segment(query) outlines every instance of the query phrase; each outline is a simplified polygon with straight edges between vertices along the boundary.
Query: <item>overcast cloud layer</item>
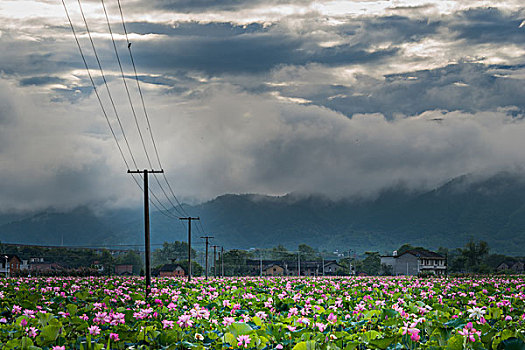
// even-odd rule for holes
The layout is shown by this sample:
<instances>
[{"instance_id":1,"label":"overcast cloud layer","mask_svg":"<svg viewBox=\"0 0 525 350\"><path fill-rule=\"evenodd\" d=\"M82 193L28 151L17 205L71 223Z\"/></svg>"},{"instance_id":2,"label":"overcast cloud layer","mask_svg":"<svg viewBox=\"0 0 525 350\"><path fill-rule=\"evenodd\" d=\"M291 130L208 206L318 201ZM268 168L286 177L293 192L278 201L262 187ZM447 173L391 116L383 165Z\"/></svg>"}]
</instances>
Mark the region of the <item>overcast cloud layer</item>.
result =
<instances>
[{"instance_id":1,"label":"overcast cloud layer","mask_svg":"<svg viewBox=\"0 0 525 350\"><path fill-rule=\"evenodd\" d=\"M321 193L335 198L374 195L383 188L400 184L416 189L429 189L459 175L470 173L489 175L504 170L521 172L525 163L525 98L525 7L520 0L494 1L338 1L233 0L215 1L121 0L134 56L160 158L174 192L186 201L205 200L224 193ZM0 211L74 208L79 205L130 206L141 205L141 194L127 170L99 106L60 1L17 0L0 2L0 178ZM100 1L82 1L83 6L123 126L139 169L149 167L125 92ZM105 1L146 147L154 167L159 168L142 110L116 1ZM76 1L65 0L103 102L127 162L135 169L105 90ZM160 199L162 192L152 183Z\"/></svg>"}]
</instances>

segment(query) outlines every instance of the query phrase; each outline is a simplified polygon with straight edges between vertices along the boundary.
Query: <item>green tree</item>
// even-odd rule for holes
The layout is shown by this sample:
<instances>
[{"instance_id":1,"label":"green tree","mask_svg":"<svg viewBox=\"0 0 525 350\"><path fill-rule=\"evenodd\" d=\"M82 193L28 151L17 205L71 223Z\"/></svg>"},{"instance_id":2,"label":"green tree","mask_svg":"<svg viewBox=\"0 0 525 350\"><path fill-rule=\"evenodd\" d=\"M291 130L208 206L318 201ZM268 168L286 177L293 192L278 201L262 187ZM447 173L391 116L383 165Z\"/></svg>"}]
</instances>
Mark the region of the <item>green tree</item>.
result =
<instances>
[{"instance_id":1,"label":"green tree","mask_svg":"<svg viewBox=\"0 0 525 350\"><path fill-rule=\"evenodd\" d=\"M317 251L313 248L305 244L300 244L298 247L298 251L299 251L301 256L301 260L308 261L313 261L321 259Z\"/></svg>"},{"instance_id":2,"label":"green tree","mask_svg":"<svg viewBox=\"0 0 525 350\"><path fill-rule=\"evenodd\" d=\"M368 275L379 275L381 271L381 261L380 256L378 252L365 252L366 256L364 260L363 261L363 272L367 274Z\"/></svg>"},{"instance_id":3,"label":"green tree","mask_svg":"<svg viewBox=\"0 0 525 350\"><path fill-rule=\"evenodd\" d=\"M128 251L127 253L123 255L118 257L117 262L117 264L121 264L132 265L133 267L133 274L137 275L138 274L139 274L141 269L143 269L143 260L139 253L136 251Z\"/></svg>"},{"instance_id":4,"label":"green tree","mask_svg":"<svg viewBox=\"0 0 525 350\"><path fill-rule=\"evenodd\" d=\"M484 259L488 256L490 250L487 242L483 241L475 242L472 240L470 240L461 251L461 255L465 263L466 271L473 272L483 272L480 270L486 270L486 268L482 263Z\"/></svg>"},{"instance_id":5,"label":"green tree","mask_svg":"<svg viewBox=\"0 0 525 350\"><path fill-rule=\"evenodd\" d=\"M411 244L407 243L406 243L397 249L397 252L398 256L410 250L415 250L413 249L422 250L427 250L426 248L413 246Z\"/></svg>"},{"instance_id":6,"label":"green tree","mask_svg":"<svg viewBox=\"0 0 525 350\"><path fill-rule=\"evenodd\" d=\"M171 262L172 259L179 260L187 260L188 254L188 244L185 242L176 241L172 243L164 242L162 247L155 250L152 255L152 265L155 266L166 264ZM191 253L192 261L196 256L196 252L192 247Z\"/></svg>"},{"instance_id":7,"label":"green tree","mask_svg":"<svg viewBox=\"0 0 525 350\"><path fill-rule=\"evenodd\" d=\"M109 250L105 249L102 252L100 259L100 262L104 268L104 274L111 275L113 272L114 267L115 263L115 259Z\"/></svg>"},{"instance_id":8,"label":"green tree","mask_svg":"<svg viewBox=\"0 0 525 350\"><path fill-rule=\"evenodd\" d=\"M194 261L192 261L192 276L199 276L203 274L204 273L204 269L201 265ZM186 272L187 275L188 271L188 261L187 259L185 260L177 261L176 263L182 266Z\"/></svg>"},{"instance_id":9,"label":"green tree","mask_svg":"<svg viewBox=\"0 0 525 350\"><path fill-rule=\"evenodd\" d=\"M237 250L236 249L225 252L223 256L224 261L224 265L225 275L229 276L233 276L246 275L250 273L250 270L246 263L247 259L250 257L249 253L243 250Z\"/></svg>"},{"instance_id":10,"label":"green tree","mask_svg":"<svg viewBox=\"0 0 525 350\"><path fill-rule=\"evenodd\" d=\"M289 251L287 248L280 244L276 247L272 248L270 256L271 259L285 261L289 263L297 262L297 254Z\"/></svg>"}]
</instances>

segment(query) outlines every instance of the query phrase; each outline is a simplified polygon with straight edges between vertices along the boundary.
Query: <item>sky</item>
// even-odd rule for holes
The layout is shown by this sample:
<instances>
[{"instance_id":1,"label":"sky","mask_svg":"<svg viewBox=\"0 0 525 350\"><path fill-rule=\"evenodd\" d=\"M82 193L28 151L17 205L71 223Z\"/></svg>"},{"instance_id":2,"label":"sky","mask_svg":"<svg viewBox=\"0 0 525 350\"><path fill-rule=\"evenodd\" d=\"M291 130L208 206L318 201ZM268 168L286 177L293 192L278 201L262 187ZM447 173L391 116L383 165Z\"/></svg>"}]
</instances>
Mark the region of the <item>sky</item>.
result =
<instances>
[{"instance_id":1,"label":"sky","mask_svg":"<svg viewBox=\"0 0 525 350\"><path fill-rule=\"evenodd\" d=\"M150 125L146 122L130 59L117 1L104 1L137 120L133 116L100 0L81 1L107 83L105 87L76 0L64 0L109 121L130 169L163 168L174 193L184 202L206 201L224 193L297 194L320 194L333 198L374 196L385 188L401 185L414 190L430 190L461 174L491 175L501 171L523 172L525 161L525 7L522 0L398 1L220 0L120 0ZM1 0L0 5L0 191L0 212L54 209L65 210L87 205L103 208L140 206L142 194L129 173L96 97L60 0ZM152 177L152 190L162 200L163 194ZM162 164L157 161L150 131ZM113 108L106 89L112 92Z\"/></svg>"}]
</instances>

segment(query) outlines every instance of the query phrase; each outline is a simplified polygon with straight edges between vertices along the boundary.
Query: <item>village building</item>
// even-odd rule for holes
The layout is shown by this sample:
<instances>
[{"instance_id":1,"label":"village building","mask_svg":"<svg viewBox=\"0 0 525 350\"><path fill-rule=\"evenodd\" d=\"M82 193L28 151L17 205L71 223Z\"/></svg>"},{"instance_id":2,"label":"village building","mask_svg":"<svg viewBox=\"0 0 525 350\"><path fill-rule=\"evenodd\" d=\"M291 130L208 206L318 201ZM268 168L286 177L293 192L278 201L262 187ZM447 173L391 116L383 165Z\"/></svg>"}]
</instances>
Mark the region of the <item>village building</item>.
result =
<instances>
[{"instance_id":1,"label":"village building","mask_svg":"<svg viewBox=\"0 0 525 350\"><path fill-rule=\"evenodd\" d=\"M520 274L525 272L524 266L525 264L521 261L512 261L508 260L510 261L505 261L499 264L496 268L497 271L502 272L507 272Z\"/></svg>"},{"instance_id":2,"label":"village building","mask_svg":"<svg viewBox=\"0 0 525 350\"><path fill-rule=\"evenodd\" d=\"M159 276L162 277L182 277L186 276L186 273L184 268L179 264L175 264L171 263L173 264L166 264L161 267L158 272Z\"/></svg>"},{"instance_id":3,"label":"village building","mask_svg":"<svg viewBox=\"0 0 525 350\"><path fill-rule=\"evenodd\" d=\"M115 265L115 274L118 275L132 275L133 273L133 265L129 264L118 264L120 265Z\"/></svg>"},{"instance_id":4,"label":"village building","mask_svg":"<svg viewBox=\"0 0 525 350\"><path fill-rule=\"evenodd\" d=\"M324 265L324 275L337 275L343 271L344 267L339 264L338 264L336 260L331 260L333 261L325 261ZM321 276L323 272L323 271L321 271Z\"/></svg>"},{"instance_id":5,"label":"village building","mask_svg":"<svg viewBox=\"0 0 525 350\"><path fill-rule=\"evenodd\" d=\"M12 254L7 254L0 256L1 264L0 270L0 274L6 275L5 274L9 275L18 273L22 264L22 260L16 255Z\"/></svg>"},{"instance_id":6,"label":"village building","mask_svg":"<svg viewBox=\"0 0 525 350\"><path fill-rule=\"evenodd\" d=\"M284 267L277 264L272 263L272 264L265 266L263 266L263 275L268 276L283 276L285 273L285 269Z\"/></svg>"},{"instance_id":7,"label":"village building","mask_svg":"<svg viewBox=\"0 0 525 350\"><path fill-rule=\"evenodd\" d=\"M381 257L381 263L387 265L392 266L393 275L411 275L415 276L427 273L437 275L445 275L447 270L446 258L439 254L428 250L420 249L412 249L397 255L395 251L392 256L385 256Z\"/></svg>"}]
</instances>

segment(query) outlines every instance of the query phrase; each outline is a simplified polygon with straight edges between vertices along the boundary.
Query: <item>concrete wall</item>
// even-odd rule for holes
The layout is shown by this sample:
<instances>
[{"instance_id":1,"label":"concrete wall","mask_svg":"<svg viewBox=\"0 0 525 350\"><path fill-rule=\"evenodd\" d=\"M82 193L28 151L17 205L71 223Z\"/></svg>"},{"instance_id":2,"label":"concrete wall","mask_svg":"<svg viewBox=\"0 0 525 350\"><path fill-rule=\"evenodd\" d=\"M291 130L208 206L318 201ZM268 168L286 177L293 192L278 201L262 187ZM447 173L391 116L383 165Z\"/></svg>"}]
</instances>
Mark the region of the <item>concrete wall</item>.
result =
<instances>
[{"instance_id":1,"label":"concrete wall","mask_svg":"<svg viewBox=\"0 0 525 350\"><path fill-rule=\"evenodd\" d=\"M396 262L394 265L394 275L418 275L418 257L408 253L396 258Z\"/></svg>"}]
</instances>

